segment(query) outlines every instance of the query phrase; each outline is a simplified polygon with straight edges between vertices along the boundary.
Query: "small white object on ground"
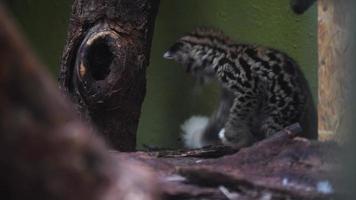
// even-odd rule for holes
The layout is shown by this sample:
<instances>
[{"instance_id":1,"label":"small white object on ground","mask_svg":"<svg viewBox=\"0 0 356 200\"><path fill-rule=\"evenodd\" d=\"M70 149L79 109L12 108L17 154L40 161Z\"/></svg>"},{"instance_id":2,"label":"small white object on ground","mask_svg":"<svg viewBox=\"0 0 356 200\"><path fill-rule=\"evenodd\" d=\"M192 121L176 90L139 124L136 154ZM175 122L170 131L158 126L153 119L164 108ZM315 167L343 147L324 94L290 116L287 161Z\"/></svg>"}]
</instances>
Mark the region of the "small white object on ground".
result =
<instances>
[{"instance_id":1,"label":"small white object on ground","mask_svg":"<svg viewBox=\"0 0 356 200\"><path fill-rule=\"evenodd\" d=\"M238 199L240 195L237 193L231 192L224 186L219 186L219 189L224 196L230 200L236 200Z\"/></svg>"},{"instance_id":2,"label":"small white object on ground","mask_svg":"<svg viewBox=\"0 0 356 200\"><path fill-rule=\"evenodd\" d=\"M193 116L187 120L181 125L182 135L185 147L192 149L197 148L202 148L204 144L202 140L203 136L203 132L208 123L209 119L208 117L204 116Z\"/></svg>"},{"instance_id":3,"label":"small white object on ground","mask_svg":"<svg viewBox=\"0 0 356 200\"><path fill-rule=\"evenodd\" d=\"M182 182L186 181L186 178L182 176L178 175L171 175L173 176L168 176L164 178L165 181L172 182Z\"/></svg>"},{"instance_id":4,"label":"small white object on ground","mask_svg":"<svg viewBox=\"0 0 356 200\"><path fill-rule=\"evenodd\" d=\"M284 187L285 185L285 187L289 185L289 181L288 178L283 178L282 183Z\"/></svg>"},{"instance_id":5,"label":"small white object on ground","mask_svg":"<svg viewBox=\"0 0 356 200\"><path fill-rule=\"evenodd\" d=\"M317 183L317 191L324 194L330 194L334 192L333 188L330 182L328 181L321 181Z\"/></svg>"},{"instance_id":6,"label":"small white object on ground","mask_svg":"<svg viewBox=\"0 0 356 200\"><path fill-rule=\"evenodd\" d=\"M265 193L263 193L262 198L261 196L260 200L272 200L272 196L273 197L271 193L267 192Z\"/></svg>"}]
</instances>

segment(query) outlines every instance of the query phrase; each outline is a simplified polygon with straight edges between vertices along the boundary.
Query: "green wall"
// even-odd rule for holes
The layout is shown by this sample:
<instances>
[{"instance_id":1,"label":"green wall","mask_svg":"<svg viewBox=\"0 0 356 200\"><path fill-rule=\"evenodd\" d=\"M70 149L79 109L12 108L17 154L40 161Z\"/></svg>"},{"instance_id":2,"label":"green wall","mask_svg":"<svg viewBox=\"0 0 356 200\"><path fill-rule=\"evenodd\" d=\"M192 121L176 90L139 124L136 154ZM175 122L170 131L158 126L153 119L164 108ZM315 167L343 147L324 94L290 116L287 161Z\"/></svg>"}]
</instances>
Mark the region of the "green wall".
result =
<instances>
[{"instance_id":1,"label":"green wall","mask_svg":"<svg viewBox=\"0 0 356 200\"><path fill-rule=\"evenodd\" d=\"M4 1L12 12L21 28L26 34L37 54L48 67L54 76L56 76L59 69L59 64L66 37L70 11L72 0L4 0Z\"/></svg>"},{"instance_id":2,"label":"green wall","mask_svg":"<svg viewBox=\"0 0 356 200\"><path fill-rule=\"evenodd\" d=\"M157 20L152 50L151 61L148 71L148 88L138 133L139 144L149 144L161 147L179 147L179 127L181 123L192 115L209 115L213 110L218 98L218 91L214 84L204 87L199 87L176 63L164 60L161 55L178 37L198 26L212 26L220 28L237 41L244 43L255 43L279 49L287 53L301 65L310 83L315 95L317 84L317 11L315 5L302 16L295 15L289 8L289 1L284 0L161 0L161 6ZM68 20L72 0L51 1L47 0L7 0L11 9L41 58L48 65L55 76L57 76L59 62L65 39Z\"/></svg>"}]
</instances>

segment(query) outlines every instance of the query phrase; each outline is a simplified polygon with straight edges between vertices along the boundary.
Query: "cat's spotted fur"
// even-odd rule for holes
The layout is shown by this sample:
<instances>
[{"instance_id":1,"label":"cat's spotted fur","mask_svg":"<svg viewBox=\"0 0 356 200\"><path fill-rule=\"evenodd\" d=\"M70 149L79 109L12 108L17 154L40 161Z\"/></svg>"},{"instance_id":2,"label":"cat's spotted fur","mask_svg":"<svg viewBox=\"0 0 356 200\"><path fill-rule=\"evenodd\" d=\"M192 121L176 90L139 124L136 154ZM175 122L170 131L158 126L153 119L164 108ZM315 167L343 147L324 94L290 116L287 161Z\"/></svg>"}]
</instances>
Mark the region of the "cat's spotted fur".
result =
<instances>
[{"instance_id":1,"label":"cat's spotted fur","mask_svg":"<svg viewBox=\"0 0 356 200\"><path fill-rule=\"evenodd\" d=\"M223 134L222 143L240 147L248 145L255 141L270 136L285 127L294 123L299 122L305 130L302 136L313 139L317 139L316 122L316 116L311 94L307 83L301 71L295 61L285 54L277 50L256 45L242 44L237 44L218 30L207 28L200 28L179 39L163 56L168 59L172 59L185 66L187 71L196 77L215 78L221 83L222 89L221 101L218 109L212 117L204 132L202 139L206 145L219 143L218 133Z\"/></svg>"}]
</instances>

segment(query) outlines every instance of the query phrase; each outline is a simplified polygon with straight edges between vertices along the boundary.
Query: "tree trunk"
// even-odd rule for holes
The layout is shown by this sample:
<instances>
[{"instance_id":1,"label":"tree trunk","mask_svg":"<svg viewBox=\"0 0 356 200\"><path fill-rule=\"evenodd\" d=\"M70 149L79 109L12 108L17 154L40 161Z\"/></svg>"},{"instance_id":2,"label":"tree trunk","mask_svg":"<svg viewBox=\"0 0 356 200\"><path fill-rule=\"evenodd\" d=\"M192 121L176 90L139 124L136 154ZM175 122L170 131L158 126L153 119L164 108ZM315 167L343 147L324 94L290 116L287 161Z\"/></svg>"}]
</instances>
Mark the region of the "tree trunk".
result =
<instances>
[{"instance_id":1,"label":"tree trunk","mask_svg":"<svg viewBox=\"0 0 356 200\"><path fill-rule=\"evenodd\" d=\"M43 69L23 40L0 3L0 137L0 199L9 199L14 200L21 199L36 200L40 199L75 200L81 199L92 200L115 200L138 199L153 200L159 199L158 187L151 171L141 165L136 165L127 160L114 159L100 138L92 134L88 125L83 123L79 120L69 102L62 98L54 81L50 79L50 75Z\"/></svg>"},{"instance_id":2,"label":"tree trunk","mask_svg":"<svg viewBox=\"0 0 356 200\"><path fill-rule=\"evenodd\" d=\"M155 18L160 0L76 0L73 5L70 21L68 39L62 57L59 80L61 89L68 95L76 105L83 118L91 122L113 148L122 151L134 151L136 144L136 135L142 104L146 90L146 68L149 63L150 50Z\"/></svg>"},{"instance_id":3,"label":"tree trunk","mask_svg":"<svg viewBox=\"0 0 356 200\"><path fill-rule=\"evenodd\" d=\"M319 128L321 139L329 139L331 138L343 141L346 140L343 129L348 128L346 112L350 109L350 104L346 101L351 92L352 84L350 84L352 64L350 57L353 57L353 47L352 49L353 40L351 31L352 25L355 21L352 16L354 6L352 0L335 1L327 0L318 1L318 27L319 37L318 41L319 49L319 101L318 108Z\"/></svg>"}]
</instances>

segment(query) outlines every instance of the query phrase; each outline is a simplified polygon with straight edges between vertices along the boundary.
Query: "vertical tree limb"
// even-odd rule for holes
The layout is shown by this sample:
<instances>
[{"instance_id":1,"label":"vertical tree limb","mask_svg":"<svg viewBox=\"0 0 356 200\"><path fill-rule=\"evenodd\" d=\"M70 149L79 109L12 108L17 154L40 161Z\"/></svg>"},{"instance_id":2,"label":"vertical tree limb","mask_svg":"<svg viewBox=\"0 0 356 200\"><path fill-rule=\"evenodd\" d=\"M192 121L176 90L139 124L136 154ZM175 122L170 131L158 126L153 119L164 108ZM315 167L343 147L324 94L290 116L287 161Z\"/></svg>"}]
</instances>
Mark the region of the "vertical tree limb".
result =
<instances>
[{"instance_id":1,"label":"vertical tree limb","mask_svg":"<svg viewBox=\"0 0 356 200\"><path fill-rule=\"evenodd\" d=\"M350 88L352 88L351 79L352 63L350 57L353 57L353 34L351 29L354 22L352 15L354 7L351 0L336 1L324 0L320 0L318 3L318 29L319 61L319 88L318 92L319 100L318 109L319 127L321 138L329 139L330 138L335 138L339 140L346 140L342 134L342 128L349 128L345 125L347 116L345 114L350 108L350 104L346 101L351 93Z\"/></svg>"},{"instance_id":2,"label":"vertical tree limb","mask_svg":"<svg viewBox=\"0 0 356 200\"><path fill-rule=\"evenodd\" d=\"M149 57L155 17L158 9L159 0L76 0L73 5L69 28L68 40L63 54L59 79L61 89L75 102L84 119L88 119L115 149L123 151L131 151L135 149L136 143L136 133L142 105L146 89L146 68L149 63Z\"/></svg>"},{"instance_id":3,"label":"vertical tree limb","mask_svg":"<svg viewBox=\"0 0 356 200\"><path fill-rule=\"evenodd\" d=\"M155 179L150 170L140 165L136 165L126 160L113 159L103 142L99 137L91 135L90 129L78 119L69 102L62 98L54 81L49 78L50 76L41 66L18 32L0 2L0 136L0 199L42 199L75 200L81 199L92 200L113 200L142 199L148 200L159 199L159 195Z\"/></svg>"}]
</instances>

